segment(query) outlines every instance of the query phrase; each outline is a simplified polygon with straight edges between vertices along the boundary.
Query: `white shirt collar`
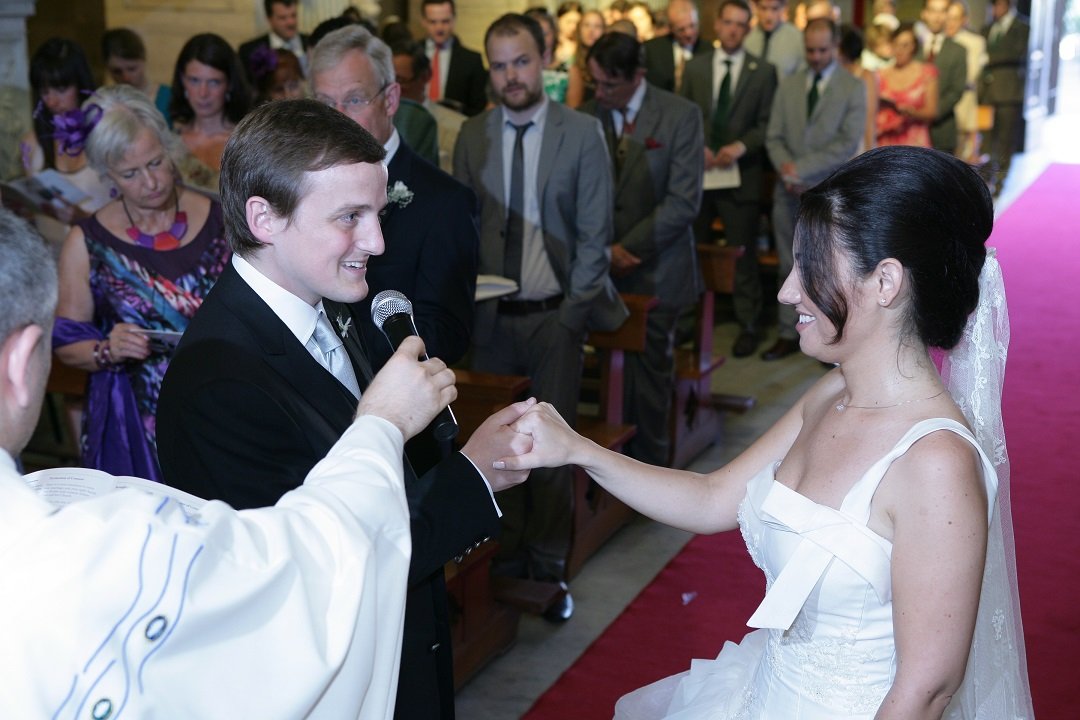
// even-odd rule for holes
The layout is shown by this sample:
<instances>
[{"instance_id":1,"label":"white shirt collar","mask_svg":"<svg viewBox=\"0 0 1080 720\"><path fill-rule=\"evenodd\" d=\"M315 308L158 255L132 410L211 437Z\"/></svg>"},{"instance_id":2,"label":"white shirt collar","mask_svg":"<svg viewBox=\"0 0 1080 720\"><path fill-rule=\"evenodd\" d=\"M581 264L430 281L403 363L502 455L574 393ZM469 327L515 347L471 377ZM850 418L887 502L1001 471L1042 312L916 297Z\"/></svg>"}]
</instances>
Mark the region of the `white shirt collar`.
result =
<instances>
[{"instance_id":1,"label":"white shirt collar","mask_svg":"<svg viewBox=\"0 0 1080 720\"><path fill-rule=\"evenodd\" d=\"M301 40L299 34L295 35L292 40L285 40L272 31L268 32L269 46L272 49L287 49L297 54L302 53L303 49Z\"/></svg>"},{"instance_id":2,"label":"white shirt collar","mask_svg":"<svg viewBox=\"0 0 1080 720\"><path fill-rule=\"evenodd\" d=\"M389 166L401 143L400 136L395 126L390 137L384 145L384 149L386 153L383 163L387 166Z\"/></svg>"},{"instance_id":3,"label":"white shirt collar","mask_svg":"<svg viewBox=\"0 0 1080 720\"><path fill-rule=\"evenodd\" d=\"M301 344L306 344L314 331L322 305L322 301L313 306L276 284L238 254L234 254L232 258L233 265L239 275L288 328Z\"/></svg>"}]
</instances>

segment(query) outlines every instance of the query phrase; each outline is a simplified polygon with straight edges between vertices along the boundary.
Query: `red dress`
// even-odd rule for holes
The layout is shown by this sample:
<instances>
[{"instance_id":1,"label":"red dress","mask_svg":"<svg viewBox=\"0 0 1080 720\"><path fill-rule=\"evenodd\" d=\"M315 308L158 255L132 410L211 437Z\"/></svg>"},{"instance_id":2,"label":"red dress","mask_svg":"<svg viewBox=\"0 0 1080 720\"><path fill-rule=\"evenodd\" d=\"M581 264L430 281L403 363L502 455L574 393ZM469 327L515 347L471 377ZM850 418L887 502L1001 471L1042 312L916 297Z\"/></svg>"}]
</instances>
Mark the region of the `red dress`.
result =
<instances>
[{"instance_id":1,"label":"red dress","mask_svg":"<svg viewBox=\"0 0 1080 720\"><path fill-rule=\"evenodd\" d=\"M923 63L921 71L916 80L908 87L900 89L891 86L889 80L892 73L884 70L878 72L879 108L877 115L878 146L895 145L907 145L925 147L931 147L929 131L930 122L903 115L896 110L895 104L907 105L920 109L927 103L931 80L937 77L937 68L929 63Z\"/></svg>"}]
</instances>

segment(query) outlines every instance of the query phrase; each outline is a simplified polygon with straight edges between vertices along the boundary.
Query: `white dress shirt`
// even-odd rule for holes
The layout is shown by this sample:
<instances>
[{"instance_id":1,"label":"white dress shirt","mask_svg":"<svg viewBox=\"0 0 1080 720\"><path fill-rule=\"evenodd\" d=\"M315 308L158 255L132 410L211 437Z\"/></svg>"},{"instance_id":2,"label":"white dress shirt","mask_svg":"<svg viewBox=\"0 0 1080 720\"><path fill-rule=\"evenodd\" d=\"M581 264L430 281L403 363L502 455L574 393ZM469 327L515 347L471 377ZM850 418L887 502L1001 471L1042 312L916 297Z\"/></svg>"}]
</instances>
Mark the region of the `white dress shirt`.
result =
<instances>
[{"instance_id":1,"label":"white dress shirt","mask_svg":"<svg viewBox=\"0 0 1080 720\"><path fill-rule=\"evenodd\" d=\"M0 633L6 650L0 656L0 707L12 718L81 718L94 716L178 719L281 718L391 720L396 692L411 545L409 513L403 485L403 436L392 424L375 416L358 418L298 488L284 495L274 508L237 511L215 500L190 517L176 502L131 489L80 500L58 510L36 494L16 472L11 456L0 449Z\"/></svg>"},{"instance_id":2,"label":"white dress shirt","mask_svg":"<svg viewBox=\"0 0 1080 720\"><path fill-rule=\"evenodd\" d=\"M510 198L511 172L516 132L511 122L518 124L530 121L534 124L526 130L523 137L524 181L524 235L520 292L513 296L513 299L541 300L562 294L562 289L548 258L543 238L542 220L538 192L538 174L542 139L550 100L545 96L531 118L510 119L505 108L501 108L503 120L502 147L503 152L504 198Z\"/></svg>"}]
</instances>

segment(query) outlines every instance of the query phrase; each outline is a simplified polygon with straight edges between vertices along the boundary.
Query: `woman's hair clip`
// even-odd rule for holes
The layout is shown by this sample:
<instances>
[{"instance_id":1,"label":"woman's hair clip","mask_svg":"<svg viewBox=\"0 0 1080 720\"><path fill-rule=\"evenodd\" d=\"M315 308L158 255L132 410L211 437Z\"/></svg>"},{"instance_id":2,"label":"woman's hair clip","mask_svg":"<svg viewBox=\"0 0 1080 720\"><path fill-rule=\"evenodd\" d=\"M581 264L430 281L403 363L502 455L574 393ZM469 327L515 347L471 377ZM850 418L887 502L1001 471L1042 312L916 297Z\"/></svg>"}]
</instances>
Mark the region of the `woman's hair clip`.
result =
<instances>
[{"instance_id":1,"label":"woman's hair clip","mask_svg":"<svg viewBox=\"0 0 1080 720\"><path fill-rule=\"evenodd\" d=\"M248 62L251 75L257 82L273 72L276 68L278 63L278 59L276 51L267 46L261 46L254 51L250 56Z\"/></svg>"}]
</instances>

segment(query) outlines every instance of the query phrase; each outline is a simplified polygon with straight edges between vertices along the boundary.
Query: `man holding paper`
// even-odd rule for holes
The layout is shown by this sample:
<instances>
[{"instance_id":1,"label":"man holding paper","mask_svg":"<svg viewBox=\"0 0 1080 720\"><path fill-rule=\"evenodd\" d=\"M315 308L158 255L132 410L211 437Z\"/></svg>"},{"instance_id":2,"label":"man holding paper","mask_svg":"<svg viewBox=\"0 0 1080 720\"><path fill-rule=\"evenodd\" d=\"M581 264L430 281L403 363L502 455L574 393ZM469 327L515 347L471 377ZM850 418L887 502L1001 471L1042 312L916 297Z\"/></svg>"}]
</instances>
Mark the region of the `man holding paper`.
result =
<instances>
[{"instance_id":1,"label":"man holding paper","mask_svg":"<svg viewBox=\"0 0 1080 720\"><path fill-rule=\"evenodd\" d=\"M779 258L779 277L786 278L794 265L793 248L795 222L801 194L828 176L837 168L855 155L866 120L866 96L864 84L839 65L836 57L839 39L838 27L830 18L818 18L809 22L804 33L806 67L782 81L774 100L767 131L766 149L778 175L773 197L773 225ZM794 305L780 303L778 313L779 327L778 340L762 357L767 360L783 357L800 348L796 326L797 314Z\"/></svg>"},{"instance_id":2,"label":"man holding paper","mask_svg":"<svg viewBox=\"0 0 1080 720\"><path fill-rule=\"evenodd\" d=\"M696 232L699 242L711 242L711 224L718 215L722 219L727 243L747 250L737 263L734 296L734 312L741 329L733 349L736 358L751 355L760 343L759 324L763 303L756 244L762 180L766 162L764 143L769 111L777 83L775 67L744 51L743 42L750 29L751 9L745 0L722 0L714 26L719 45L712 53L698 56L687 63L681 93L700 107L704 118L704 195Z\"/></svg>"},{"instance_id":3,"label":"man holding paper","mask_svg":"<svg viewBox=\"0 0 1080 720\"><path fill-rule=\"evenodd\" d=\"M212 718L353 718L387 720L393 711L411 544L402 465L402 444L456 397L452 374L440 360L416 361L424 345L416 338L408 340L367 388L350 426L298 486L271 508L237 512L222 502L209 502L193 513L163 495L126 490L85 498L57 510L19 477L14 460L36 427L50 366L52 325L57 298L57 270L47 246L25 222L0 209L0 393L0 574L5 579L0 627L6 650L0 657L0 705L10 717L58 718L126 716Z\"/></svg>"}]
</instances>

